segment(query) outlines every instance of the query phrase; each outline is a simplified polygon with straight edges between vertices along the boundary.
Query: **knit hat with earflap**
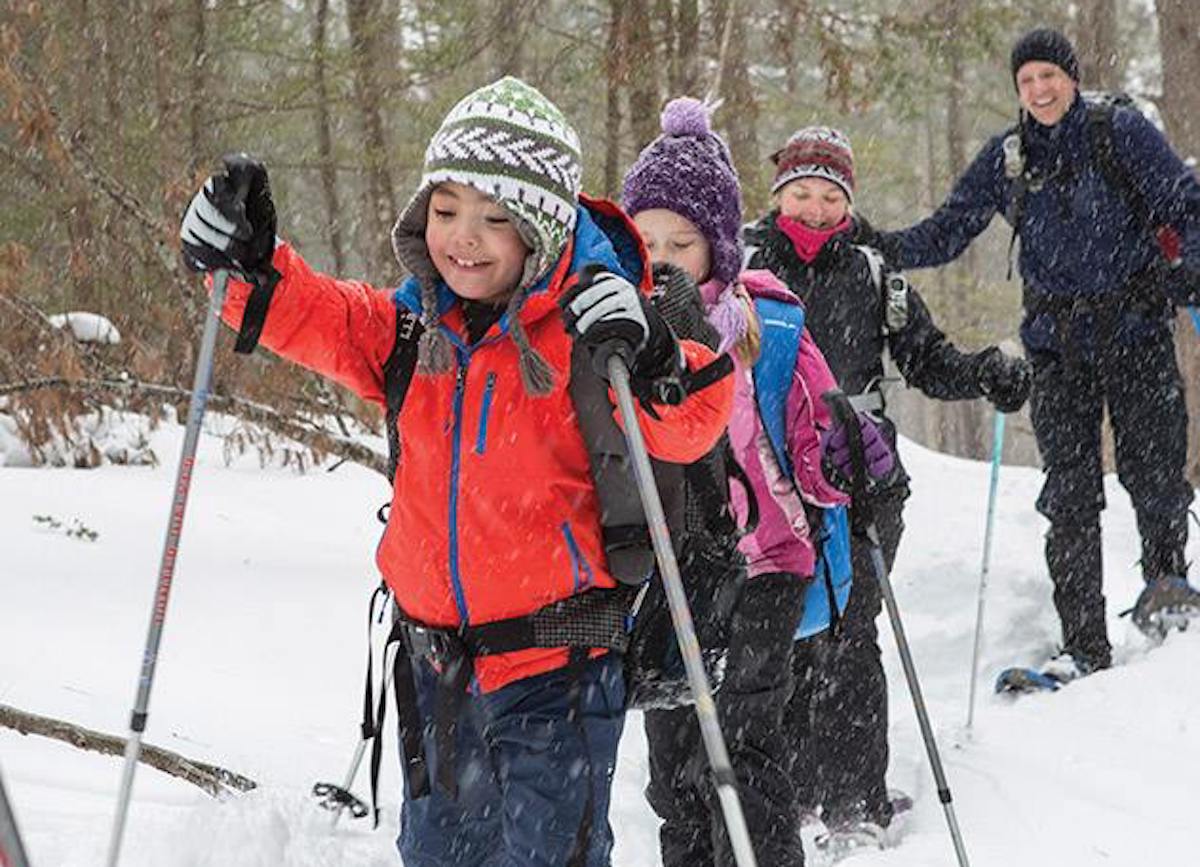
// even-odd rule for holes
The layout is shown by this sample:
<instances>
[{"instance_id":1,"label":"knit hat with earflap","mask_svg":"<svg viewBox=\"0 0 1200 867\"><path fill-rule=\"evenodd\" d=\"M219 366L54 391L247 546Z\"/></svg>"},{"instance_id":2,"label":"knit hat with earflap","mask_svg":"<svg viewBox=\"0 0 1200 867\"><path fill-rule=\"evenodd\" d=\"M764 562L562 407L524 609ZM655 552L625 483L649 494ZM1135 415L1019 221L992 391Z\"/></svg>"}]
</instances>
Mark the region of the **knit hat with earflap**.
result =
<instances>
[{"instance_id":1,"label":"knit hat with earflap","mask_svg":"<svg viewBox=\"0 0 1200 867\"><path fill-rule=\"evenodd\" d=\"M710 123L711 107L694 98L682 97L668 102L661 115L662 134L646 147L625 176L622 195L622 206L632 216L647 210L662 208L683 216L696 226L709 244L711 253L711 278L727 284L735 281L741 269L742 255L741 229L742 201L738 177L725 142L712 131Z\"/></svg>"},{"instance_id":2,"label":"knit hat with earflap","mask_svg":"<svg viewBox=\"0 0 1200 867\"><path fill-rule=\"evenodd\" d=\"M814 126L804 128L794 133L782 148L770 156L777 169L772 183L771 194L776 193L789 183L800 178L813 177L820 178L835 184L842 189L848 201L852 203L855 186L854 171L854 158L849 139L842 132L829 127Z\"/></svg>"},{"instance_id":3,"label":"knit hat with earflap","mask_svg":"<svg viewBox=\"0 0 1200 867\"><path fill-rule=\"evenodd\" d=\"M1077 84L1080 79L1078 63L1073 45L1061 32L1048 28L1038 28L1025 33L1014 45L1010 59L1011 72L1015 87L1018 72L1022 66L1031 61L1040 61L1054 64L1064 71Z\"/></svg>"},{"instance_id":4,"label":"knit hat with earflap","mask_svg":"<svg viewBox=\"0 0 1200 867\"><path fill-rule=\"evenodd\" d=\"M529 343L517 316L530 288L558 262L575 227L581 175L579 138L560 110L536 89L513 77L505 77L466 96L449 112L427 147L420 185L400 216L392 232L392 245L400 263L421 281L423 333L418 354L418 369L429 374L451 371L453 362L451 342L439 331L436 287L441 278L430 258L424 236L431 193L439 183L453 182L468 186L494 199L512 215L516 228L530 250L519 285L507 303L509 327L520 352L521 374L529 394L548 394L554 376L548 364Z\"/></svg>"}]
</instances>

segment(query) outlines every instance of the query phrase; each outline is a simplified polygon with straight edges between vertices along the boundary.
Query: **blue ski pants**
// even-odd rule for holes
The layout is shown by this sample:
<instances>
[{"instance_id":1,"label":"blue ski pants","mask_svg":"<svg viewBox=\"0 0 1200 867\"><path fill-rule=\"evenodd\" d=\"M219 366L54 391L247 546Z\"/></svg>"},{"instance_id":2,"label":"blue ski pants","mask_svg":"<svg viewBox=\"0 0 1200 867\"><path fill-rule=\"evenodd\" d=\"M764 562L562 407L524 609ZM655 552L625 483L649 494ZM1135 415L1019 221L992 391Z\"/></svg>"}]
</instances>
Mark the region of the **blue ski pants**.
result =
<instances>
[{"instance_id":1,"label":"blue ski pants","mask_svg":"<svg viewBox=\"0 0 1200 867\"><path fill-rule=\"evenodd\" d=\"M409 799L406 784L398 846L405 867L607 867L614 838L607 817L618 743L624 722L625 689L620 654L610 653L574 668L566 668L514 682L492 693L469 696L463 704L456 731L457 797L451 797L434 784L431 794L416 800ZM422 718L433 721L436 675L427 662L417 663L417 689ZM437 779L438 759L431 721L425 728L424 745L432 779Z\"/></svg>"}]
</instances>

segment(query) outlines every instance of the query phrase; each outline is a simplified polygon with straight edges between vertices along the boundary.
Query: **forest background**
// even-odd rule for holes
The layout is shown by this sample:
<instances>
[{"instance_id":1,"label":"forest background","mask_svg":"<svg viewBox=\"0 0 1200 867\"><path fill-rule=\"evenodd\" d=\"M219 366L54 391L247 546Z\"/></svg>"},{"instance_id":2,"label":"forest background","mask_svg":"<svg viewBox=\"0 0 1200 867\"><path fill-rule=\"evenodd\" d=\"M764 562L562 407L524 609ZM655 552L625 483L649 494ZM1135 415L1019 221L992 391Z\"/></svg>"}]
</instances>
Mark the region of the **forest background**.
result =
<instances>
[{"instance_id":1,"label":"forest background","mask_svg":"<svg viewBox=\"0 0 1200 867\"><path fill-rule=\"evenodd\" d=\"M1056 26L1076 40L1085 88L1123 90L1152 105L1181 156L1200 155L1200 7L1191 0L993 0L610 0L606 2L437 0L9 0L0 10L0 413L30 446L34 460L87 466L121 458L97 446L96 426L79 421L116 408L161 415L164 405L185 408L206 299L200 283L178 262L177 225L187 201L224 152L246 150L267 162L280 216L279 230L319 269L386 287L401 277L388 242L389 229L419 176L424 147L443 115L465 92L504 73L521 76L559 103L582 135L586 191L615 196L624 170L658 131L660 107L673 95L717 95L724 100L714 122L727 137L745 189L747 220L767 208L768 157L794 129L816 123L841 127L853 140L859 189L855 207L878 227L901 228L930 213L985 140L1014 122L1018 110L1007 61L1013 40L1030 26ZM282 435L302 446L288 455L302 467L329 453L381 469L384 459L354 434L382 429L380 413L260 349L251 363L231 360L232 334L224 333L210 405L246 421L232 445L270 453ZM1020 315L1020 281L1006 278L1009 229L1001 219L953 266L911 275L950 338L971 350L1015 335ZM894 394L903 433L939 451L985 458L991 449L991 410L981 401L944 405L900 389ZM1189 474L1200 484L1200 336L1181 314L1177 335L1192 416ZM99 312L120 329L120 343L80 343L50 317L70 311ZM1038 463L1026 414L1010 424L1006 460Z\"/></svg>"}]
</instances>

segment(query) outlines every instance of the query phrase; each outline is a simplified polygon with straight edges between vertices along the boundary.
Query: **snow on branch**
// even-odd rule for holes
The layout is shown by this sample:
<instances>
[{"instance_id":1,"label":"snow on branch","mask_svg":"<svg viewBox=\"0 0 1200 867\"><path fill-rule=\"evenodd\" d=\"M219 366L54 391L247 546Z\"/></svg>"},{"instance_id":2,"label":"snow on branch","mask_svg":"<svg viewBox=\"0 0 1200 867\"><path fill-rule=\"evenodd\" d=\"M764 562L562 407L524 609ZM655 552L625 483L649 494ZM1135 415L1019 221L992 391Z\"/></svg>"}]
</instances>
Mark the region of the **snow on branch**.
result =
<instances>
[{"instance_id":1,"label":"snow on branch","mask_svg":"<svg viewBox=\"0 0 1200 867\"><path fill-rule=\"evenodd\" d=\"M48 317L49 323L57 328L68 327L77 341L85 343L118 344L122 341L119 331L110 320L99 314L80 311L75 311L62 314L55 314Z\"/></svg>"},{"instance_id":2,"label":"snow on branch","mask_svg":"<svg viewBox=\"0 0 1200 867\"><path fill-rule=\"evenodd\" d=\"M256 402L233 396L210 393L208 397L209 408L236 416L246 421L259 424L308 447L369 468L383 475L387 474L387 457L364 444L345 436L340 436ZM85 392L108 391L125 394L138 392L174 400L185 400L191 396L188 390L173 386L144 382L133 379L69 379L65 377L53 376L0 384L0 396L53 388Z\"/></svg>"}]
</instances>

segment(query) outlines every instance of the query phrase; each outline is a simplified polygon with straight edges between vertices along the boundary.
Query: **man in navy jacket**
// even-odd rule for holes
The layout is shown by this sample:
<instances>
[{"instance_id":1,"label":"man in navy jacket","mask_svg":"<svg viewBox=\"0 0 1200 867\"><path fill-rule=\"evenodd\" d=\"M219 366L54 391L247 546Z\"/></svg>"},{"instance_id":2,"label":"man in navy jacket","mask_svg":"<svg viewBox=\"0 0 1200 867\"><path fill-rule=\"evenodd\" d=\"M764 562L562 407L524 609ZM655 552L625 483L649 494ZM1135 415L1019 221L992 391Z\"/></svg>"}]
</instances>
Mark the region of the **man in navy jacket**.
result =
<instances>
[{"instance_id":1,"label":"man in navy jacket","mask_svg":"<svg viewBox=\"0 0 1200 867\"><path fill-rule=\"evenodd\" d=\"M1174 348L1172 299L1182 303L1186 276L1195 276L1200 261L1200 185L1158 130L1134 108L1109 107L1099 116L1079 92L1077 60L1070 42L1054 30L1026 33L1012 49L1011 69L1022 111L1019 125L987 142L941 207L930 217L902 231L882 233L876 240L891 263L904 268L935 266L956 258L999 212L1009 221L1020 243L1019 270L1024 286L1023 344L1035 370L1030 411L1046 477L1036 508L1050 520L1045 554L1063 632L1063 651L1046 670L1064 680L1110 665L1102 588L1100 513L1105 504L1102 482L1101 421L1106 404L1114 430L1118 476L1133 500L1142 541L1142 569L1147 585L1134 609L1135 622L1146 631L1160 633L1173 616L1200 611L1200 593L1186 583L1187 510L1194 494L1185 477L1187 415ZM1151 227L1170 226L1181 252L1170 265ZM1098 117L1105 120L1113 159L1106 167L1094 124ZM1108 169L1115 160L1134 191L1121 190Z\"/></svg>"}]
</instances>

